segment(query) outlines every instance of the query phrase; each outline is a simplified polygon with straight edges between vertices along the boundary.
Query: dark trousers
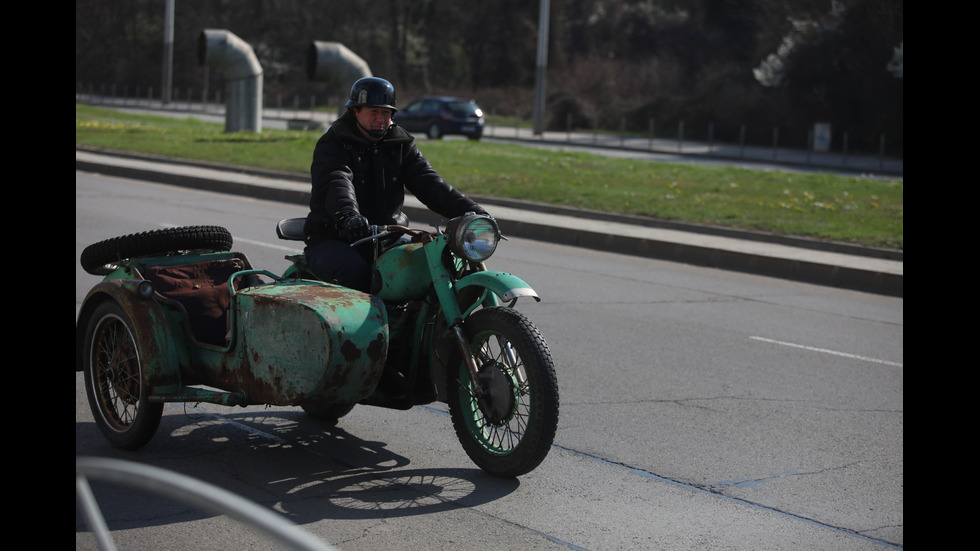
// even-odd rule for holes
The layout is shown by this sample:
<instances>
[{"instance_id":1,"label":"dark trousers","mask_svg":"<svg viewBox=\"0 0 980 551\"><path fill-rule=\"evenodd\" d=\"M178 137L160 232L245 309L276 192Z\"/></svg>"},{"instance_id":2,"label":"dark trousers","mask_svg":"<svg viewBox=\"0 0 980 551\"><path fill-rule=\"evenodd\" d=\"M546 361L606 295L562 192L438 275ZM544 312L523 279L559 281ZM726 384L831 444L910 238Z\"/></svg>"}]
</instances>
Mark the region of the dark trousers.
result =
<instances>
[{"instance_id":1,"label":"dark trousers","mask_svg":"<svg viewBox=\"0 0 980 551\"><path fill-rule=\"evenodd\" d=\"M361 252L342 241L320 241L308 245L305 249L305 253L307 265L320 280L337 284L364 292L369 294L371 286L371 266Z\"/></svg>"}]
</instances>

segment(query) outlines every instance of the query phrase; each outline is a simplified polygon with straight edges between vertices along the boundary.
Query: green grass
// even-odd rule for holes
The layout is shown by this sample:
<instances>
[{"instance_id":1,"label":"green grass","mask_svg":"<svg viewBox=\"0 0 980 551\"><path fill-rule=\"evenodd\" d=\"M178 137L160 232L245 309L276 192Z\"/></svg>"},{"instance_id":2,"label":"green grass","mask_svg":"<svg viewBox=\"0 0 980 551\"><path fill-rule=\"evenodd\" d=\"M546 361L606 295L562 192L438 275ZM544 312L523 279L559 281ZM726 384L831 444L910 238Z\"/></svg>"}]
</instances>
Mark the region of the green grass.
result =
<instances>
[{"instance_id":1,"label":"green grass","mask_svg":"<svg viewBox=\"0 0 980 551\"><path fill-rule=\"evenodd\" d=\"M717 166L643 161L608 157L592 154L462 140L419 141L420 149L447 181L470 195L507 198L678 221L707 224L899 249L903 249L903 181L859 178L826 173L800 173ZM308 174L313 148L321 131L265 130L259 133L224 133L224 125L157 116L137 115L76 104L76 144L111 149Z\"/></svg>"}]
</instances>

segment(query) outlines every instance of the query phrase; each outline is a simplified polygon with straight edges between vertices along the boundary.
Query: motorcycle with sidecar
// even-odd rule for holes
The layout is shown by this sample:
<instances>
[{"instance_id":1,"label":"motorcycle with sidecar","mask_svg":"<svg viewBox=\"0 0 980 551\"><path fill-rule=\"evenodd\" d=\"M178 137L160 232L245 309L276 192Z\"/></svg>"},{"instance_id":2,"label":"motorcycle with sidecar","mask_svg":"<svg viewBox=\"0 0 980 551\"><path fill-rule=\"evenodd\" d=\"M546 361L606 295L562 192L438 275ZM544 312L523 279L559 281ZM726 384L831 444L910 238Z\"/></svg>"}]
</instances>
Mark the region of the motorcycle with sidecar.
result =
<instances>
[{"instance_id":1,"label":"motorcycle with sidecar","mask_svg":"<svg viewBox=\"0 0 980 551\"><path fill-rule=\"evenodd\" d=\"M557 429L559 402L555 364L544 338L530 320L514 307L519 299L539 300L534 290L516 275L486 269L485 262L493 253L501 237L496 221L490 216L471 214L448 221L445 230L428 231L401 226L373 227L373 235L351 246L371 248L374 278L371 294L317 280L306 266L304 254L288 255L289 264L282 275L253 267L243 253L233 252L231 234L220 226L192 226L160 229L113 238L87 246L80 258L83 270L104 277L86 296L76 321L76 370L83 372L87 395L97 426L112 445L124 449L139 449L157 432L165 402L181 402L244 406L260 404L297 406L317 418L333 424L360 404L402 410L439 401L447 403L455 432L469 458L483 470L500 477L517 477L536 468L549 452ZM303 240L302 218L281 220L275 228L280 239Z\"/></svg>"}]
</instances>

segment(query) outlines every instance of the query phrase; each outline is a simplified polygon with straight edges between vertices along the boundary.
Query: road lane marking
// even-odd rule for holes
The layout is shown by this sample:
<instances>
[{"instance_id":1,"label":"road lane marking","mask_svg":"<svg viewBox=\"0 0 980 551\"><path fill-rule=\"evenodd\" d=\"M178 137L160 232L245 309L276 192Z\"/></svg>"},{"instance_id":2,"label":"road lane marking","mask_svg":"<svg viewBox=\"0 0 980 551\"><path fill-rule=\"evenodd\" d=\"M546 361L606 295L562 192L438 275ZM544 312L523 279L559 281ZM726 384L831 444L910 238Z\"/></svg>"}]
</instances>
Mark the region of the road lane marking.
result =
<instances>
[{"instance_id":1,"label":"road lane marking","mask_svg":"<svg viewBox=\"0 0 980 551\"><path fill-rule=\"evenodd\" d=\"M286 245L276 244L265 241L254 240L233 236L233 240L236 244L240 242L286 251L292 253L300 253L304 252L303 248L298 247L294 245ZM182 227L181 225L172 223L161 223L160 225L166 228Z\"/></svg>"},{"instance_id":2,"label":"road lane marking","mask_svg":"<svg viewBox=\"0 0 980 551\"><path fill-rule=\"evenodd\" d=\"M803 345L770 339L757 336L750 336L749 339L765 342L817 352L825 353L849 358L899 367L903 367L903 363L862 356L843 352Z\"/></svg>"},{"instance_id":3,"label":"road lane marking","mask_svg":"<svg viewBox=\"0 0 980 551\"><path fill-rule=\"evenodd\" d=\"M279 245L263 241L254 240L243 238L234 238L235 242L240 242L286 251L292 253L301 253L305 251L301 248L298 248L294 246Z\"/></svg>"}]
</instances>

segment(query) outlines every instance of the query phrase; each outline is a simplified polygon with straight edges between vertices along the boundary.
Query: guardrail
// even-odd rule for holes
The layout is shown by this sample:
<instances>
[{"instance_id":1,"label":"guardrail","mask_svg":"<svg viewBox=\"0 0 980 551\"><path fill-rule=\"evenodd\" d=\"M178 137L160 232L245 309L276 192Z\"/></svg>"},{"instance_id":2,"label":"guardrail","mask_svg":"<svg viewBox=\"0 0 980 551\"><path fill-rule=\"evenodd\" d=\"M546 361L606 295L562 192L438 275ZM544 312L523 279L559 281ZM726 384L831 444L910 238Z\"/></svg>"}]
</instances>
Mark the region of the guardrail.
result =
<instances>
[{"instance_id":1,"label":"guardrail","mask_svg":"<svg viewBox=\"0 0 980 551\"><path fill-rule=\"evenodd\" d=\"M245 524L266 534L285 547L299 551L331 551L335 549L278 514L213 485L181 474L147 465L114 459L90 457L76 457L76 493L83 510L83 515L102 551L113 551L117 548L89 484L90 479L115 483L153 492L217 514L226 516Z\"/></svg>"}]
</instances>

